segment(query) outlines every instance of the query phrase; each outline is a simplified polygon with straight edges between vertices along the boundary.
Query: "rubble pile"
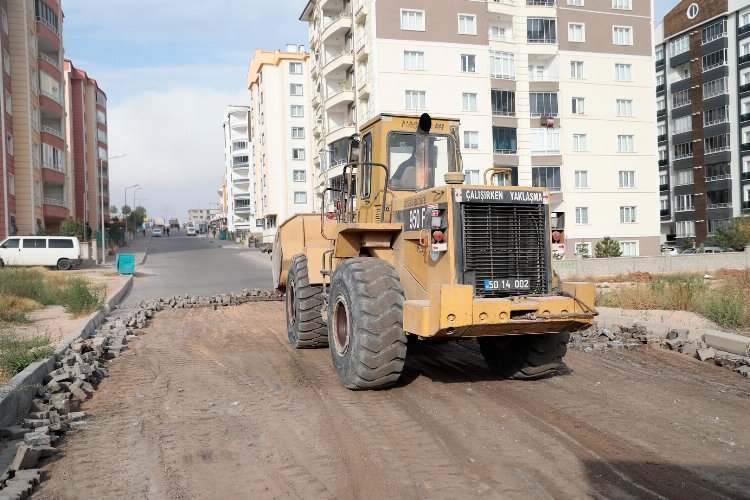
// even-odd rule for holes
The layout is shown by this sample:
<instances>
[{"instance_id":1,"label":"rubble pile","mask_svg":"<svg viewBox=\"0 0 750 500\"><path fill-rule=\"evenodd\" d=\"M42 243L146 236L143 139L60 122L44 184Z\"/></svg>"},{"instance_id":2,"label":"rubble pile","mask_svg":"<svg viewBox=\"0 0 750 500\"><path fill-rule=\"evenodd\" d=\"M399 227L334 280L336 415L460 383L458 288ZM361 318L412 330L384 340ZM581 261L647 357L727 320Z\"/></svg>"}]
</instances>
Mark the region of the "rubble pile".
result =
<instances>
[{"instance_id":1,"label":"rubble pile","mask_svg":"<svg viewBox=\"0 0 750 500\"><path fill-rule=\"evenodd\" d=\"M55 369L45 376L44 385L33 388L37 396L32 402L27 417L18 424L0 430L0 438L10 441L4 450L0 449L0 467L3 453L12 459L6 470L0 469L0 500L11 500L27 498L40 480L40 471L36 468L40 459L56 455L55 443L66 433L81 430L86 427L86 412L77 411L78 405L92 395L102 380L108 376L107 367L109 361L118 357L128 347L128 343L136 339L135 331L144 328L157 312L167 309L229 306L253 302L282 300L284 296L277 291L256 289L211 296L196 296L184 295L144 302L129 310L115 311L93 335L87 339L79 338L55 356Z\"/></svg>"}]
</instances>

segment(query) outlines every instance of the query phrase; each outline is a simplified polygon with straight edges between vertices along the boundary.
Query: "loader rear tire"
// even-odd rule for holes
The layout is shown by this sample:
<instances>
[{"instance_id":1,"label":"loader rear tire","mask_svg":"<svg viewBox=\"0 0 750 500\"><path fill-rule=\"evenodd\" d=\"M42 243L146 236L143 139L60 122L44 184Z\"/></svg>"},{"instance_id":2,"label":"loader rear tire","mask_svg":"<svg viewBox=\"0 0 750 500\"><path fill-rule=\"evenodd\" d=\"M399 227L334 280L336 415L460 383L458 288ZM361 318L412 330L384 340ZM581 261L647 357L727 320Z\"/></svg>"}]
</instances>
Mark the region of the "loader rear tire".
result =
<instances>
[{"instance_id":1,"label":"loader rear tire","mask_svg":"<svg viewBox=\"0 0 750 500\"><path fill-rule=\"evenodd\" d=\"M563 358L567 351L567 344L570 338L570 333L557 333L555 334L542 334L496 337L482 337L478 339L481 352L489 367L504 378L523 380L533 380L556 374L565 369Z\"/></svg>"},{"instance_id":2,"label":"loader rear tire","mask_svg":"<svg viewBox=\"0 0 750 500\"><path fill-rule=\"evenodd\" d=\"M335 372L343 385L352 390L374 389L387 387L396 383L401 374L407 350L407 337L402 327L404 292L395 269L388 262L375 258L352 258L344 261L336 268L331 285L328 316L329 347Z\"/></svg>"},{"instance_id":3,"label":"loader rear tire","mask_svg":"<svg viewBox=\"0 0 750 500\"><path fill-rule=\"evenodd\" d=\"M286 316L289 342L296 348L311 348L324 347L328 344L327 326L321 315L323 300L322 286L311 285L309 281L307 259L304 254L297 254L292 259L289 269L286 287Z\"/></svg>"}]
</instances>

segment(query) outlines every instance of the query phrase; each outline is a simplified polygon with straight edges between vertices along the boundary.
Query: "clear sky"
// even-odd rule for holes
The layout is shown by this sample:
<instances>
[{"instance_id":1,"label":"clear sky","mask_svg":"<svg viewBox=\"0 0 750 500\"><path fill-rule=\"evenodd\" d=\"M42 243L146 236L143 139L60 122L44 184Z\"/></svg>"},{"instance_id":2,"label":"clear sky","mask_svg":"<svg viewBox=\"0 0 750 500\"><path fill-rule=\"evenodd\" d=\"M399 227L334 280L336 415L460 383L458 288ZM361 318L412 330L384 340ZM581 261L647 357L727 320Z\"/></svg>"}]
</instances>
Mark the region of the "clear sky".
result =
<instances>
[{"instance_id":1,"label":"clear sky","mask_svg":"<svg viewBox=\"0 0 750 500\"><path fill-rule=\"evenodd\" d=\"M206 208L210 202L217 202L223 173L223 114L228 104L247 104L246 76L248 64L256 48L271 50L293 43L307 45L307 25L297 19L308 0L63 0L65 56L96 80L108 96L108 121L110 156L126 153L126 158L112 160L110 168L110 202L121 208L124 201L124 187L139 183L141 188L136 194L151 215L184 218L188 208ZM678 0L655 0L655 25ZM127 204L132 205L132 189Z\"/></svg>"}]
</instances>

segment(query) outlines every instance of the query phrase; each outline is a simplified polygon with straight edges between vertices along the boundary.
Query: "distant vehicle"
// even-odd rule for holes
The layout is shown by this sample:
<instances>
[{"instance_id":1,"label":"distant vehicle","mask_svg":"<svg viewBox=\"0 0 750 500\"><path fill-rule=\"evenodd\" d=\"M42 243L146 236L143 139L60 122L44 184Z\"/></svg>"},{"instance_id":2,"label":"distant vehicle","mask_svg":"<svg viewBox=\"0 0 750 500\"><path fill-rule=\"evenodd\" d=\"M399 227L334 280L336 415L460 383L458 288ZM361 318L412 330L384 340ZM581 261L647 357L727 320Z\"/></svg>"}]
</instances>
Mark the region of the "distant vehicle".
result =
<instances>
[{"instance_id":1,"label":"distant vehicle","mask_svg":"<svg viewBox=\"0 0 750 500\"><path fill-rule=\"evenodd\" d=\"M165 226L165 222L163 217L159 217L154 220L154 225L157 226L161 227Z\"/></svg>"},{"instance_id":2,"label":"distant vehicle","mask_svg":"<svg viewBox=\"0 0 750 500\"><path fill-rule=\"evenodd\" d=\"M667 253L671 255L678 255L679 253L678 249L674 247L668 246L662 246L661 251L663 254Z\"/></svg>"},{"instance_id":3,"label":"distant vehicle","mask_svg":"<svg viewBox=\"0 0 750 500\"><path fill-rule=\"evenodd\" d=\"M186 230L186 234L189 236L194 236L197 234L195 228L191 226L188 226Z\"/></svg>"},{"instance_id":4,"label":"distant vehicle","mask_svg":"<svg viewBox=\"0 0 750 500\"><path fill-rule=\"evenodd\" d=\"M61 270L68 270L81 263L80 246L78 239L74 237L19 236L5 239L0 245L0 268L6 266L53 266Z\"/></svg>"},{"instance_id":5,"label":"distant vehicle","mask_svg":"<svg viewBox=\"0 0 750 500\"><path fill-rule=\"evenodd\" d=\"M162 233L163 235L161 228L153 228L152 231L152 237L162 237Z\"/></svg>"},{"instance_id":6,"label":"distant vehicle","mask_svg":"<svg viewBox=\"0 0 750 500\"><path fill-rule=\"evenodd\" d=\"M697 249L697 253L723 253L726 251L719 247L713 246L705 246L707 247L702 247Z\"/></svg>"},{"instance_id":7,"label":"distant vehicle","mask_svg":"<svg viewBox=\"0 0 750 500\"><path fill-rule=\"evenodd\" d=\"M682 251L682 254L693 254L697 253L697 249L693 248L689 248Z\"/></svg>"},{"instance_id":8,"label":"distant vehicle","mask_svg":"<svg viewBox=\"0 0 750 500\"><path fill-rule=\"evenodd\" d=\"M177 218L173 219L170 219L169 222L169 226L170 228L174 228L179 230L180 226Z\"/></svg>"}]
</instances>

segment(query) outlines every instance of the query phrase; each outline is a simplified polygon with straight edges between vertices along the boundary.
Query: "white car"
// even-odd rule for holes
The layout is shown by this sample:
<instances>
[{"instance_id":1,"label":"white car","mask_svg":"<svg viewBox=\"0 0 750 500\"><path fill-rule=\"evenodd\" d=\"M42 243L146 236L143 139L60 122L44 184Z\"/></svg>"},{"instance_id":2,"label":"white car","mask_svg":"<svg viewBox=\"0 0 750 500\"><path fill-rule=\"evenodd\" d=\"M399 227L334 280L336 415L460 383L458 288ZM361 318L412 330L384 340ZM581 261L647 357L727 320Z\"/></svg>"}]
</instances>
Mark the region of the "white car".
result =
<instances>
[{"instance_id":1,"label":"white car","mask_svg":"<svg viewBox=\"0 0 750 500\"><path fill-rule=\"evenodd\" d=\"M159 228L153 228L152 231L152 237L162 237L162 230Z\"/></svg>"},{"instance_id":2,"label":"white car","mask_svg":"<svg viewBox=\"0 0 750 500\"><path fill-rule=\"evenodd\" d=\"M79 240L75 237L20 236L7 238L0 243L0 269L4 266L53 266L61 270L68 270L81 263L81 254Z\"/></svg>"},{"instance_id":3,"label":"white car","mask_svg":"<svg viewBox=\"0 0 750 500\"><path fill-rule=\"evenodd\" d=\"M196 231L194 227L190 226L186 228L186 235L189 236L194 236L196 235Z\"/></svg>"}]
</instances>

